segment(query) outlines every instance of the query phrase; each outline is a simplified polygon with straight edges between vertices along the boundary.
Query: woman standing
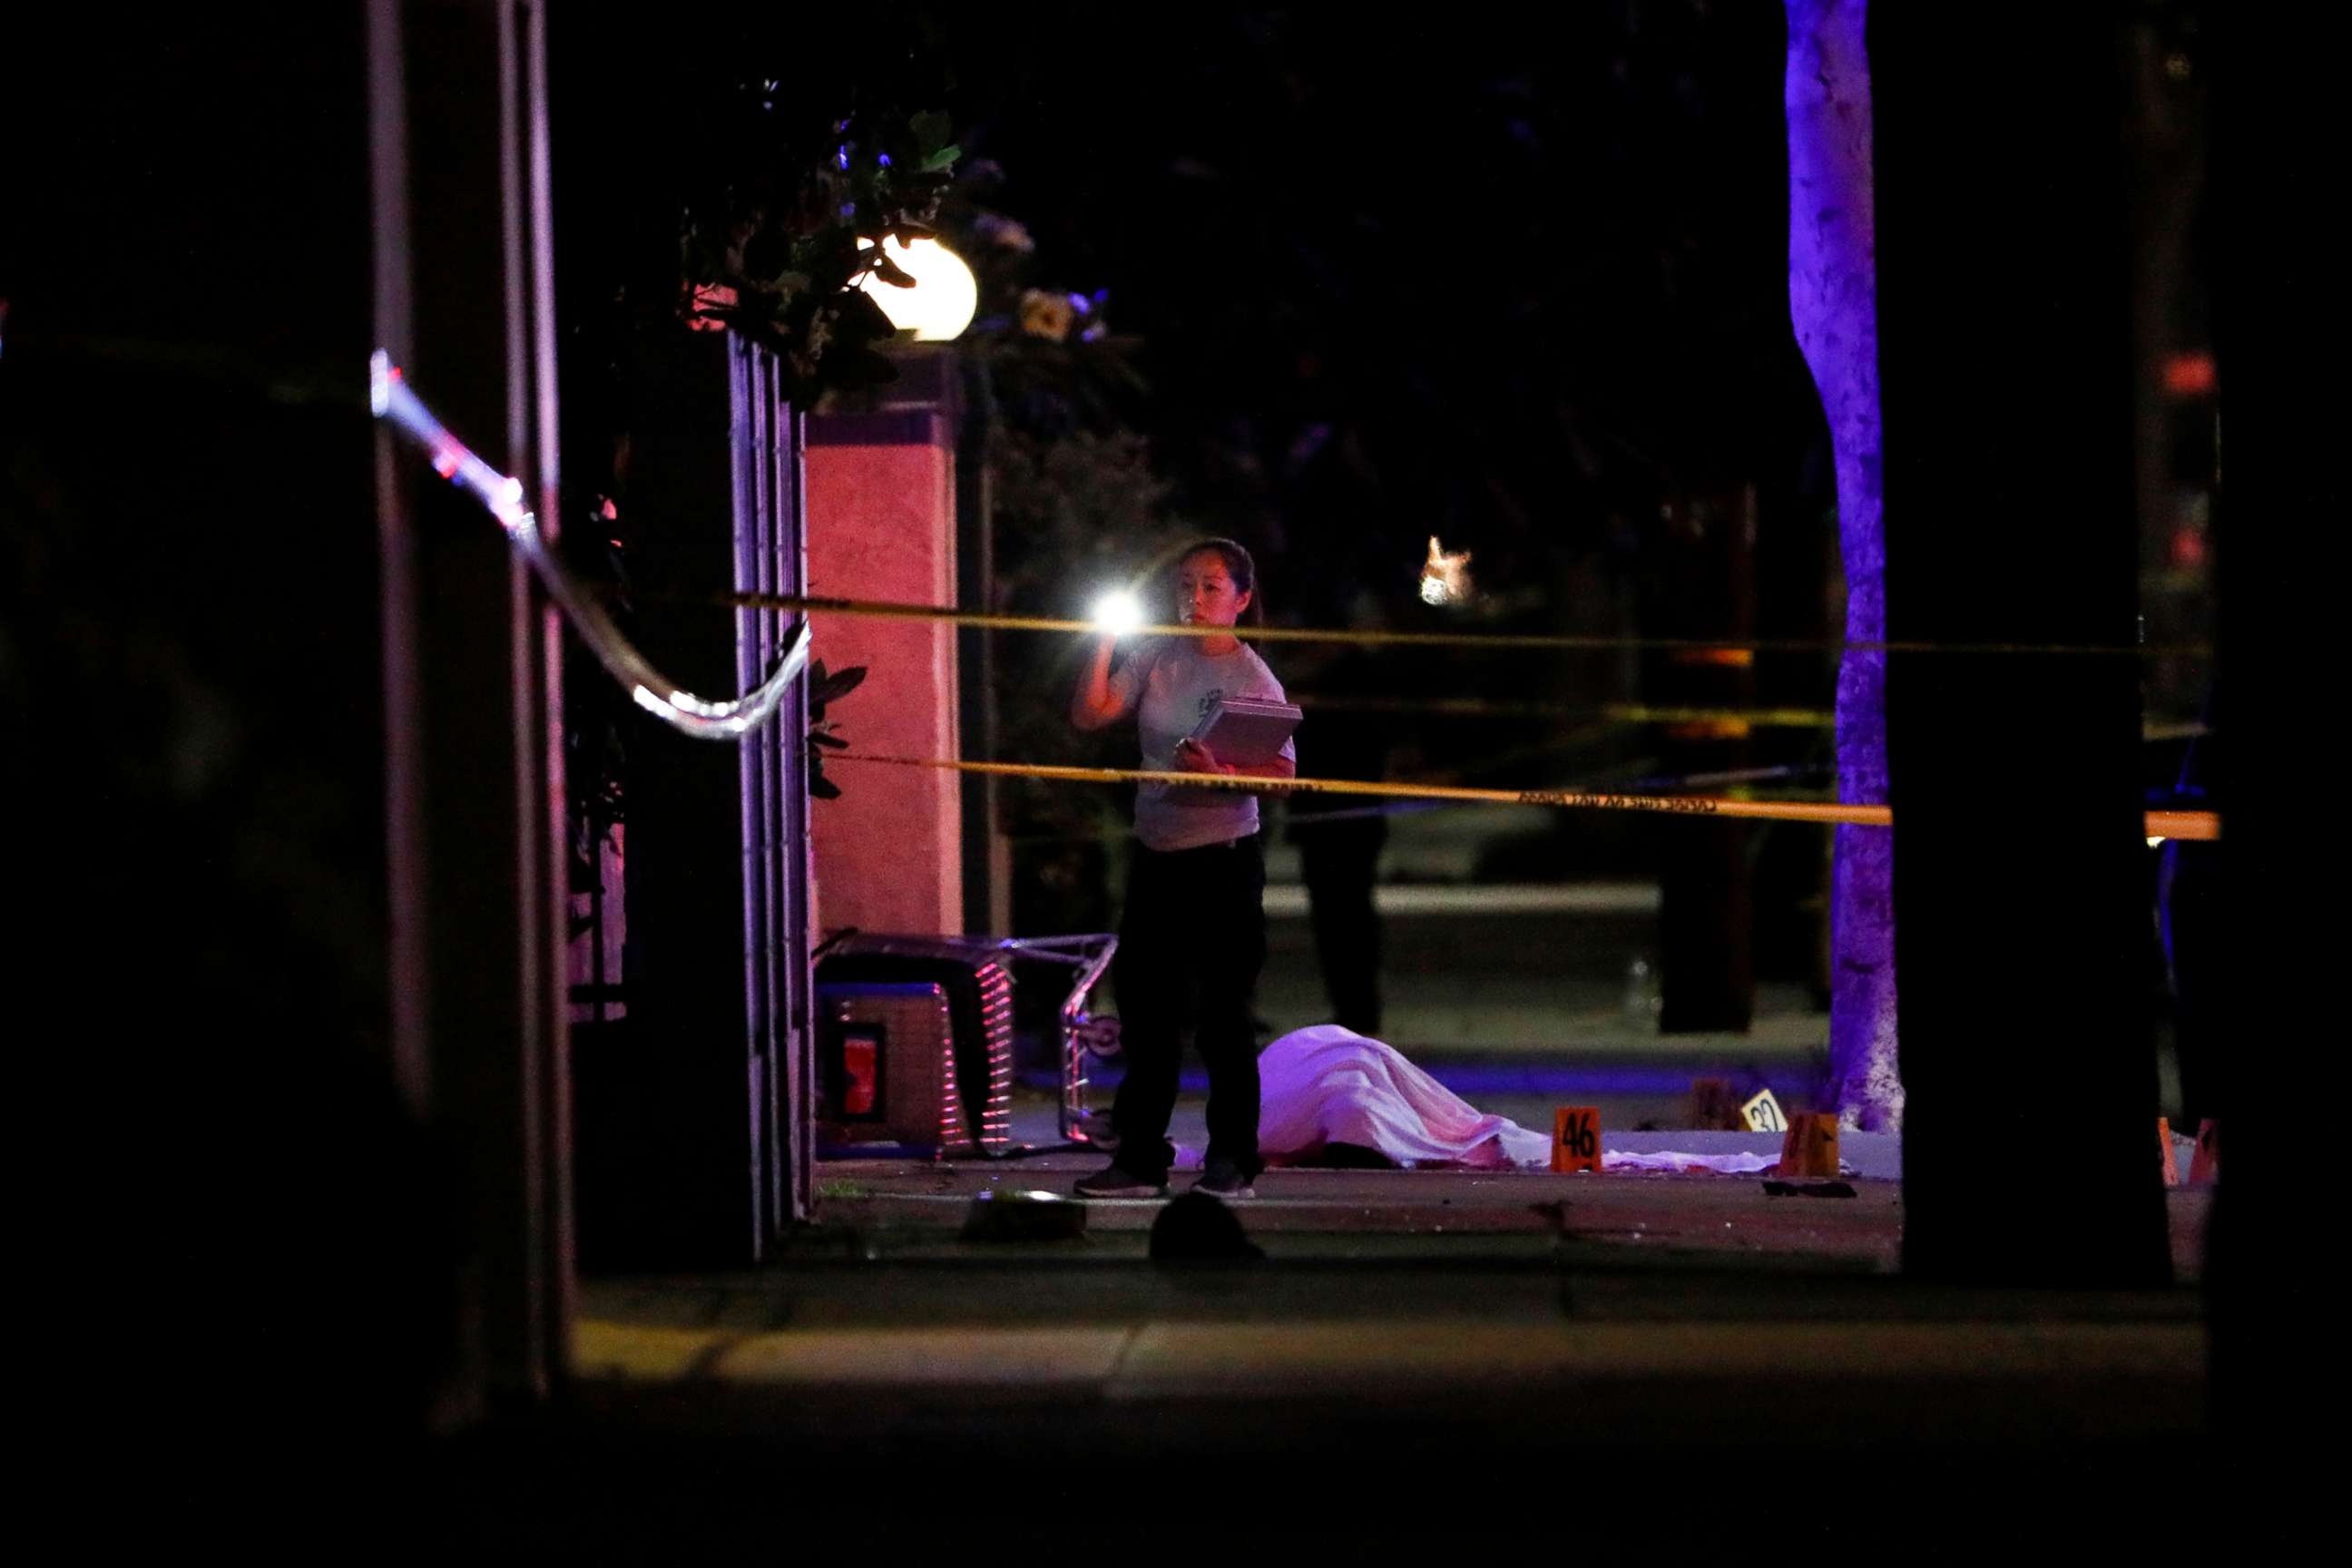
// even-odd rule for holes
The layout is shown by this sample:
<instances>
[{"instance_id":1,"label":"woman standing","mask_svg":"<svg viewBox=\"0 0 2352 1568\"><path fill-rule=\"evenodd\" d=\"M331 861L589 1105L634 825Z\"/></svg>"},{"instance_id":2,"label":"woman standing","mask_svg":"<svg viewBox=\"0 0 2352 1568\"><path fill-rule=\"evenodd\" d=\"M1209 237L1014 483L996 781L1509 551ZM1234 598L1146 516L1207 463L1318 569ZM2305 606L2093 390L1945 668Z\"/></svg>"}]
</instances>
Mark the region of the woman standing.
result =
<instances>
[{"instance_id":1,"label":"woman standing","mask_svg":"<svg viewBox=\"0 0 2352 1568\"><path fill-rule=\"evenodd\" d=\"M1210 1077L1209 1146L1197 1189L1223 1198L1246 1197L1261 1167L1257 1143L1261 1089L1249 998L1265 957L1264 865L1255 795L1229 789L1144 784L1135 798L1137 837L1113 971L1127 1069L1111 1110L1118 1153L1109 1168L1076 1184L1080 1196L1163 1196L1173 1150L1166 1136L1179 1085L1181 1021L1192 998L1198 1046ZM1284 700L1281 685L1256 654L1232 633L1169 637L1149 643L1113 672L1114 637L1106 635L1095 651L1072 699L1072 722L1093 731L1136 715L1144 769L1227 774L1239 771L1189 737L1222 697ZM1176 609L1183 624L1219 629L1262 621L1252 557L1233 541L1213 538L1186 548L1176 569ZM1253 776L1296 777L1295 749L1286 741L1278 758L1254 770Z\"/></svg>"}]
</instances>

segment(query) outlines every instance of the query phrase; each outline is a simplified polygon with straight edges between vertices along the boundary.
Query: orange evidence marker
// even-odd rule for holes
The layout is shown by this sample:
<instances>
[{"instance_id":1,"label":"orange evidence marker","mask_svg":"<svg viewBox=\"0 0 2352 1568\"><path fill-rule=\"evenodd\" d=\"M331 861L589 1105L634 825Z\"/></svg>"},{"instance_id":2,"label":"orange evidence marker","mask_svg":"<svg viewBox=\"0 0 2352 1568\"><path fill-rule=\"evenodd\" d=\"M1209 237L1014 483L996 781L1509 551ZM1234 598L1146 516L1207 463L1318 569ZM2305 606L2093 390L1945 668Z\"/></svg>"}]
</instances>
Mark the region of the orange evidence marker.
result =
<instances>
[{"instance_id":1,"label":"orange evidence marker","mask_svg":"<svg viewBox=\"0 0 2352 1568\"><path fill-rule=\"evenodd\" d=\"M1834 1112L1800 1111L1790 1117L1777 1174L1781 1178L1832 1179L1840 1173L1839 1123Z\"/></svg>"},{"instance_id":2,"label":"orange evidence marker","mask_svg":"<svg viewBox=\"0 0 2352 1568\"><path fill-rule=\"evenodd\" d=\"M2159 1117L2157 1124L2160 1151L2163 1184L2168 1187L2179 1184L2180 1178L2174 1149L2172 1133L2167 1118Z\"/></svg>"},{"instance_id":3,"label":"orange evidence marker","mask_svg":"<svg viewBox=\"0 0 2352 1568\"><path fill-rule=\"evenodd\" d=\"M1589 1107L1561 1107L1556 1109L1550 1168L1554 1173L1600 1172L1601 1164L1598 1108Z\"/></svg>"}]
</instances>

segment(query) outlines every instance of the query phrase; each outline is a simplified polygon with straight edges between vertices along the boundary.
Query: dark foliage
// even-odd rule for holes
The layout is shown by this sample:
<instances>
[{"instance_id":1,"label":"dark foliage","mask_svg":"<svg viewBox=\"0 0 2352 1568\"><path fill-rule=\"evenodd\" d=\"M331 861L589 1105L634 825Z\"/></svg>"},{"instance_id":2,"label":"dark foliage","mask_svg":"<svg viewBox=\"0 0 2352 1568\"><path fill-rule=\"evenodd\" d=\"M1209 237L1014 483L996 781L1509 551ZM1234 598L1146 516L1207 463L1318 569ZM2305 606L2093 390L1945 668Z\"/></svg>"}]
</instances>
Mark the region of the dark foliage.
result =
<instances>
[{"instance_id":1,"label":"dark foliage","mask_svg":"<svg viewBox=\"0 0 2352 1568\"><path fill-rule=\"evenodd\" d=\"M824 775L823 764L824 748L845 749L849 743L839 736L825 717L828 705L856 689L864 680L868 669L862 665L829 673L822 658L811 666L808 707L810 725L807 735L810 747L807 755L809 794L819 799L838 798L842 791Z\"/></svg>"}]
</instances>

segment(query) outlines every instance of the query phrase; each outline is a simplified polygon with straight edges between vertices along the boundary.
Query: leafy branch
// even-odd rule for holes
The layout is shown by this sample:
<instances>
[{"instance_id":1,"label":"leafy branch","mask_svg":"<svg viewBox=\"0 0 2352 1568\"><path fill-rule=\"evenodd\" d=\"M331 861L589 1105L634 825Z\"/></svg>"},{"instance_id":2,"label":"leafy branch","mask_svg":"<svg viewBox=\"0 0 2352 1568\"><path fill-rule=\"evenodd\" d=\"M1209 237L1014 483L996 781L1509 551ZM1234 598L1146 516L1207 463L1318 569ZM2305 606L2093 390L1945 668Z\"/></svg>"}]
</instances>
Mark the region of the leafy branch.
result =
<instances>
[{"instance_id":1,"label":"leafy branch","mask_svg":"<svg viewBox=\"0 0 2352 1568\"><path fill-rule=\"evenodd\" d=\"M738 174L707 184L688 205L680 238L681 313L698 329L731 329L775 352L782 366L782 397L797 406L811 407L824 390L871 387L895 379L895 369L873 346L896 333L871 291L876 285L911 288L915 280L887 257L880 241L936 237L937 211L961 154L947 115L935 110L908 116L856 114L833 122L830 144L819 150L752 115L747 142L737 147Z\"/></svg>"},{"instance_id":2,"label":"leafy branch","mask_svg":"<svg viewBox=\"0 0 2352 1568\"><path fill-rule=\"evenodd\" d=\"M857 665L829 675L822 658L814 661L809 676L808 790L813 798L837 799L843 792L823 773L824 749L846 749L848 744L824 718L828 704L855 689L865 679L868 668Z\"/></svg>"}]
</instances>

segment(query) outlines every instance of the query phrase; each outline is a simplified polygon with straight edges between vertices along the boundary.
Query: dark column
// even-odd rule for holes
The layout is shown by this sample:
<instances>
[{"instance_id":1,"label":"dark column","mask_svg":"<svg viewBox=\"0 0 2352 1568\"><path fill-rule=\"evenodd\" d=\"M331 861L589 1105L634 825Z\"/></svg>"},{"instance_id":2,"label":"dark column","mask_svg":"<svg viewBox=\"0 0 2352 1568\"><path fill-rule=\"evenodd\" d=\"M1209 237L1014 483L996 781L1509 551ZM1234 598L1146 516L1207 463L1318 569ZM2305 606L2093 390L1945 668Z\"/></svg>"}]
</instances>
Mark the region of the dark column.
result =
<instances>
[{"instance_id":1,"label":"dark column","mask_svg":"<svg viewBox=\"0 0 2352 1568\"><path fill-rule=\"evenodd\" d=\"M581 1258L585 1269L748 1262L811 1206L813 1169L807 1140L810 874L806 825L806 684L793 687L772 721L731 742L689 737L621 700L619 783L626 837L623 880L625 938L614 1017L575 1033ZM709 172L701 135L709 39L689 28L621 26L594 7L552 7L553 122L565 321L561 367L573 436L566 469L579 503L612 499L627 629L651 664L688 690L715 700L751 689L768 675L797 616L727 606L730 592L804 592L803 416L779 402L773 357L725 332L688 332L676 312L679 207Z\"/></svg>"},{"instance_id":2,"label":"dark column","mask_svg":"<svg viewBox=\"0 0 2352 1568\"><path fill-rule=\"evenodd\" d=\"M804 1210L807 1150L797 1143L806 1019L805 685L771 724L734 743L689 737L648 720L628 731L626 1025L601 1032L594 1060L582 1059L583 1162L595 1172L598 1205L583 1216L591 1267L750 1262L759 1258L779 1224ZM765 678L788 618L771 611L730 611L720 600L732 591L801 592L801 464L791 413L775 399L772 361L728 334L686 332L676 321L651 319L638 334L632 374L636 407L624 515L632 519L631 571L641 584L638 629L646 656L689 690L731 696Z\"/></svg>"},{"instance_id":3,"label":"dark column","mask_svg":"<svg viewBox=\"0 0 2352 1568\"><path fill-rule=\"evenodd\" d=\"M563 1369L571 1295L562 873L559 626L553 612L478 501L444 483L386 428L378 434L394 970L394 1054L400 1082L461 1163L471 1224L460 1321L470 1390L489 1396L542 1394ZM555 531L551 300L545 263L543 55L540 6L376 2L369 11L377 339L450 426L492 464L523 480L547 531Z\"/></svg>"},{"instance_id":4,"label":"dark column","mask_svg":"<svg viewBox=\"0 0 2352 1568\"><path fill-rule=\"evenodd\" d=\"M1906 1268L1917 1275L2046 1283L2151 1281L2168 1272L2156 1129L2157 1086L2144 960L2150 911L2140 813L2138 665L2129 656L1898 653L1889 670L1889 763L1898 835L1895 883L1901 1068L1906 1086ZM1889 637L1895 641L2131 646L2136 629L2129 323L2117 37L2103 8L2060 8L2003 31L1996 46L1965 47L1948 11L1888 5L1872 14ZM2029 1192L1988 1160L2042 1173Z\"/></svg>"},{"instance_id":5,"label":"dark column","mask_svg":"<svg viewBox=\"0 0 2352 1568\"><path fill-rule=\"evenodd\" d=\"M593 1092L631 1111L616 1148L596 1150L597 1162L618 1161L625 1207L618 1230L599 1234L591 1263L737 1260L754 1246L748 1211L751 1120L741 1110L745 1074L740 780L732 750L646 723L629 731L626 861L628 1026L611 1042ZM707 601L732 588L725 336L690 336L667 322L642 332L634 370L643 414L632 432L632 458L623 509L634 520L631 570L639 581L663 585L640 609L641 643L671 678L699 693L735 689L733 617Z\"/></svg>"},{"instance_id":6,"label":"dark column","mask_svg":"<svg viewBox=\"0 0 2352 1568\"><path fill-rule=\"evenodd\" d=\"M2208 1249L2215 1427L2251 1465L2215 1483L2214 1499L2253 1478L2273 1490L2233 1499L2247 1540L2326 1497L2297 1486L2321 1454L2298 1439L2315 1367L2325 1366L2340 1332L2336 1295L2316 1286L2315 1257L2336 1233L2335 1142L2291 1137L2295 1090L2325 1084L2317 1047L2344 1033L2328 978L2342 961L2333 827L2313 786L2332 775L2334 642L2344 617L2333 540L2347 504L2339 378L2347 350L2341 262L2312 225L2326 197L2312 179L2313 158L2338 136L2340 55L2273 12L2221 9L2210 52L2192 56L2191 68L2214 69L2213 248L2221 451L2215 531L2219 596L2219 677L2229 694L2218 710L2208 788L2224 820L2212 952L2180 955L2203 968L2219 1002L2211 1044L2223 1154Z\"/></svg>"}]
</instances>

